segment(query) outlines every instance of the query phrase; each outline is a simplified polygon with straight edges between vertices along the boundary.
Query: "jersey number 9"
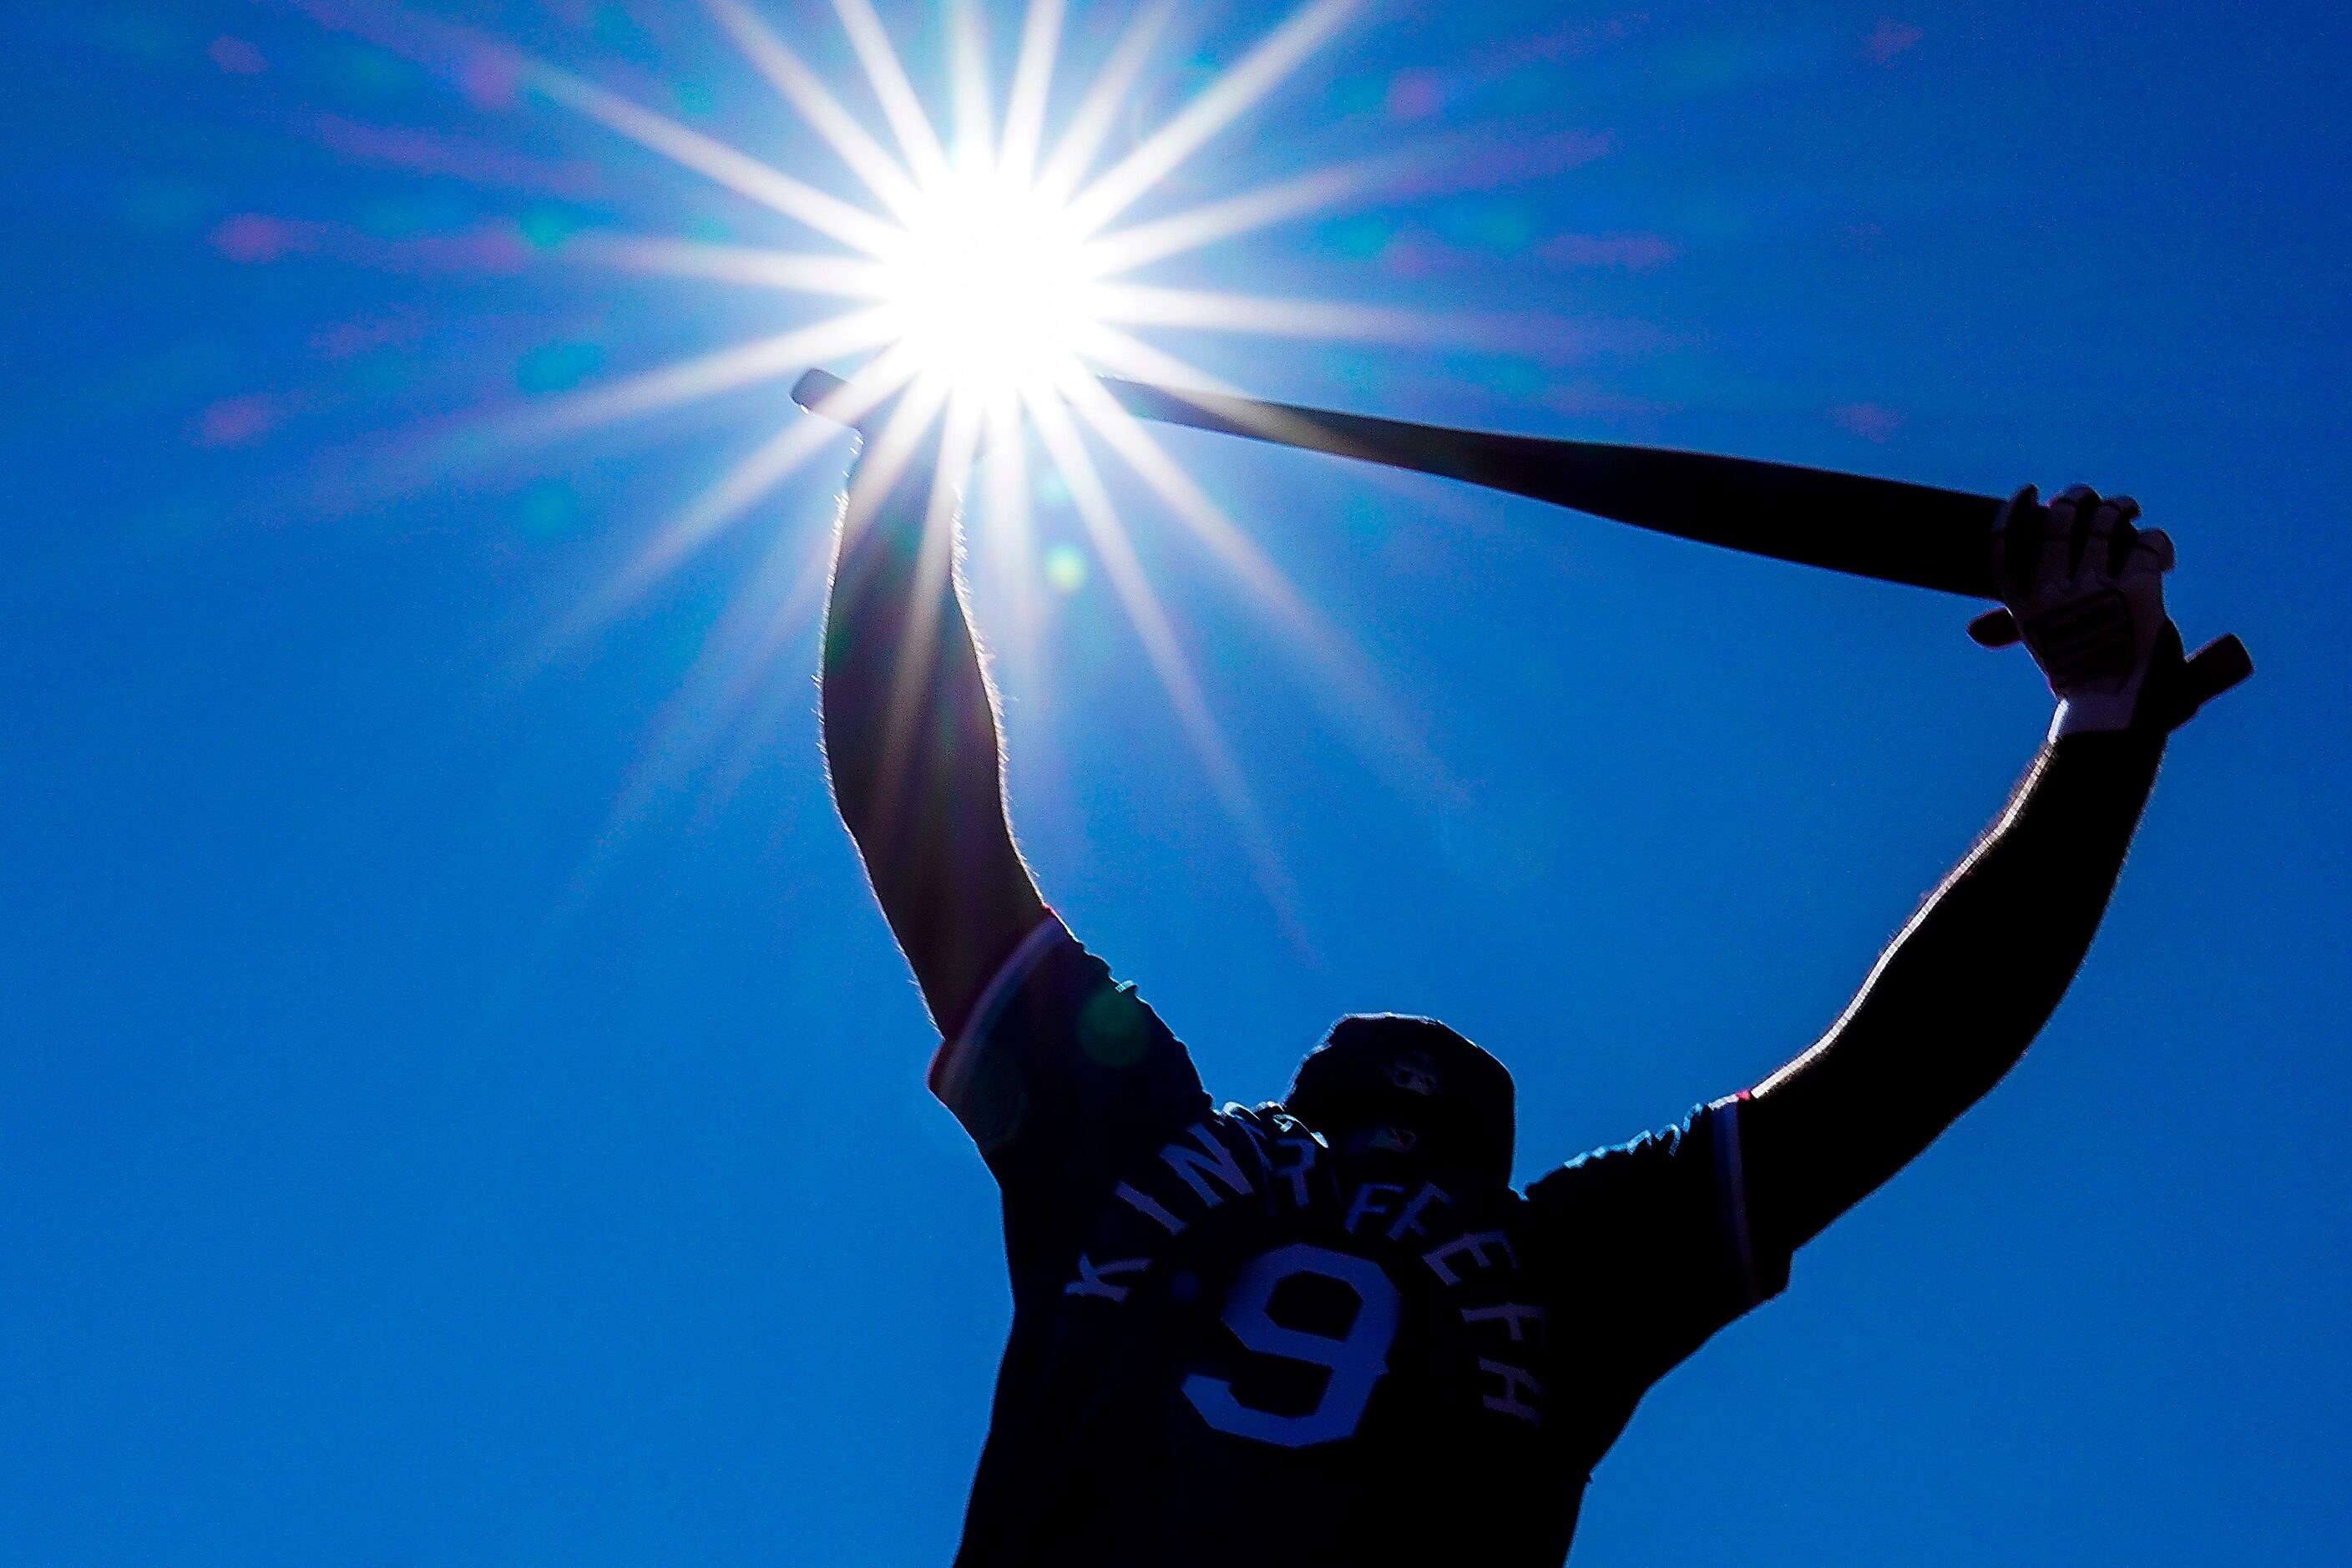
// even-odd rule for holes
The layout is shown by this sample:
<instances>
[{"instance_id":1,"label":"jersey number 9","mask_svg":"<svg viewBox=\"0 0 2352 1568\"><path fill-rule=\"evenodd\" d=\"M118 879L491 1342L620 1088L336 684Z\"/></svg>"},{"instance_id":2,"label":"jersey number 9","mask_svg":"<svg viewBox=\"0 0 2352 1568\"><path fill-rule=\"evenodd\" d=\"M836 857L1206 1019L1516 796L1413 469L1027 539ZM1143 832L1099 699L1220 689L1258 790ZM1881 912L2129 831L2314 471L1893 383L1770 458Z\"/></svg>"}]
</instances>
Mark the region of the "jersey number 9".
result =
<instances>
[{"instance_id":1,"label":"jersey number 9","mask_svg":"<svg viewBox=\"0 0 2352 1568\"><path fill-rule=\"evenodd\" d=\"M1228 1293L1221 1320L1241 1343L1251 1352L1328 1369L1328 1376L1313 1408L1298 1414L1276 1414L1242 1404L1228 1381L1198 1372L1186 1378L1182 1391L1204 1420L1221 1432L1274 1445L1302 1447L1345 1439L1355 1433L1378 1382L1388 1372L1385 1358L1400 1325L1401 1296L1387 1274L1372 1260L1304 1243L1293 1243L1262 1254L1242 1267ZM1336 1337L1282 1324L1269 1311L1276 1293L1284 1282L1303 1274L1331 1280L1352 1291L1358 1305L1343 1334Z\"/></svg>"}]
</instances>

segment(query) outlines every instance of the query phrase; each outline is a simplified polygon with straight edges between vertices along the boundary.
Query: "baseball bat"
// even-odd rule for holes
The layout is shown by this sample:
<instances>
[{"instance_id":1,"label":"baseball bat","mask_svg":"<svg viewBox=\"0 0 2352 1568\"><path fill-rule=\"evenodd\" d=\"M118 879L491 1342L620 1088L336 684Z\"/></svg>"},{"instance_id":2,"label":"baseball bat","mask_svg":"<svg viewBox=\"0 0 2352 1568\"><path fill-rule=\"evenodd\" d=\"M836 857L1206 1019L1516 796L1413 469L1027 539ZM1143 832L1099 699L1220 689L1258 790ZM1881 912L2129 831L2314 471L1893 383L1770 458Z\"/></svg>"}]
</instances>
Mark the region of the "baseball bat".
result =
<instances>
[{"instance_id":1,"label":"baseball bat","mask_svg":"<svg viewBox=\"0 0 2352 1568\"><path fill-rule=\"evenodd\" d=\"M1453 428L1103 377L1100 384L1121 406L1139 417L1463 480L1674 536L1835 571L1983 599L1997 598L1990 532L2000 499L1900 481L1759 460L1678 450ZM2252 674L2251 658L2238 637L2225 635L2189 658L2187 696L2191 710ZM793 389L795 401L814 410L842 385L836 377L813 370Z\"/></svg>"}]
</instances>

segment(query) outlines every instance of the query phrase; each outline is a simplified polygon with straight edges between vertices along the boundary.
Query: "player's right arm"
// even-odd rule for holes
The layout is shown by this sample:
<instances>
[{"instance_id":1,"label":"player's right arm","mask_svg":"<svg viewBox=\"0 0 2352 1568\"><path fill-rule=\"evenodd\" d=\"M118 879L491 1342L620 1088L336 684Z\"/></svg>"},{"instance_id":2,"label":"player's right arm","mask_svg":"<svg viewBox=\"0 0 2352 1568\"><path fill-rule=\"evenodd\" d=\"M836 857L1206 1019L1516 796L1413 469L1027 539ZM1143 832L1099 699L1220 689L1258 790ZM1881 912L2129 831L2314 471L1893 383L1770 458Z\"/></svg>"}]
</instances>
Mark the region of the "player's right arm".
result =
<instances>
[{"instance_id":1,"label":"player's right arm","mask_svg":"<svg viewBox=\"0 0 2352 1568\"><path fill-rule=\"evenodd\" d=\"M866 428L842 509L823 645L822 715L829 776L837 806L856 842L879 903L942 1036L955 1038L992 976L1045 917L1045 907L1014 845L1004 807L1000 736L991 691L956 582L954 497L939 489L929 438L878 415Z\"/></svg>"},{"instance_id":2,"label":"player's right arm","mask_svg":"<svg viewBox=\"0 0 2352 1568\"><path fill-rule=\"evenodd\" d=\"M955 507L911 432L883 415L870 420L843 506L824 642L821 704L831 784L887 921L910 964L944 1044L930 1064L929 1085L971 1135L1005 1191L1005 1228L1017 1299L1057 1299L1087 1216L1123 1163L1209 1114L1210 1106L1185 1049L1140 1000L1071 938L1044 905L1007 826L996 712L955 573Z\"/></svg>"}]
</instances>

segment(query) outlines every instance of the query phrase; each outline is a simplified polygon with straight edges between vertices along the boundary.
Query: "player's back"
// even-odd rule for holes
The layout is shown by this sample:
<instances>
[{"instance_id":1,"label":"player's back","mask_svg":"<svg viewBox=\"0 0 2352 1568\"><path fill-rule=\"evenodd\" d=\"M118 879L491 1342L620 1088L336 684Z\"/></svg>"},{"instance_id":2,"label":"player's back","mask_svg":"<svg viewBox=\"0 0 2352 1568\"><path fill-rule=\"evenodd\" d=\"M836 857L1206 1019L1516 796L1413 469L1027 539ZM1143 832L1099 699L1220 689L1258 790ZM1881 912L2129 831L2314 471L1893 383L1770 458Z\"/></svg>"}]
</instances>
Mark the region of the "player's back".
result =
<instances>
[{"instance_id":1,"label":"player's back","mask_svg":"<svg viewBox=\"0 0 2352 1568\"><path fill-rule=\"evenodd\" d=\"M1483 1563L1556 1565L1564 1554L1584 1473L1547 1416L1547 1315L1517 1196L1502 1187L1351 1178L1306 1128L1276 1111L1204 1118L1118 1183L1052 1317L1036 1383L1041 1426L1067 1440L1066 1471L1034 1470L1016 1489L1063 1514L1029 1535L1033 1552L1053 1541L1070 1561L1150 1563L1429 1563L1432 1551L1476 1544Z\"/></svg>"},{"instance_id":2,"label":"player's back","mask_svg":"<svg viewBox=\"0 0 2352 1568\"><path fill-rule=\"evenodd\" d=\"M1502 1568L1561 1563L1589 1471L1654 1378L1754 1298L1724 1245L1721 1158L1679 1131L1571 1163L1519 1197L1502 1184L1375 1152L1347 1160L1280 1107L1212 1111L1187 1056L1155 1016L1055 926L1033 940L934 1068L933 1085L973 1133L1003 1186L1015 1316L960 1564L1425 1564L1441 1552Z\"/></svg>"}]
</instances>

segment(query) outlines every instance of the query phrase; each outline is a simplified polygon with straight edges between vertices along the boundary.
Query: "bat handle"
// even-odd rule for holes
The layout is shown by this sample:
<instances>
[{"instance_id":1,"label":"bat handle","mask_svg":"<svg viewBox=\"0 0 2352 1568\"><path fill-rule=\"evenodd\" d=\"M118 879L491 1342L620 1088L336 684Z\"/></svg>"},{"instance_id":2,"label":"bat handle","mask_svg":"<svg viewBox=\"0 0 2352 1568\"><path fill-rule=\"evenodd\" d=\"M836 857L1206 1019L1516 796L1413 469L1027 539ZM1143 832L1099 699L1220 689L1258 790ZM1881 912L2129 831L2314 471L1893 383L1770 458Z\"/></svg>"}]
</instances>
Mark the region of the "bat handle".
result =
<instances>
[{"instance_id":1,"label":"bat handle","mask_svg":"<svg viewBox=\"0 0 2352 1568\"><path fill-rule=\"evenodd\" d=\"M2235 687L2254 672L2250 652L2234 633L2216 639L2197 651L2187 660L2184 672L2183 695L2186 706L2183 722L2206 702Z\"/></svg>"}]
</instances>

